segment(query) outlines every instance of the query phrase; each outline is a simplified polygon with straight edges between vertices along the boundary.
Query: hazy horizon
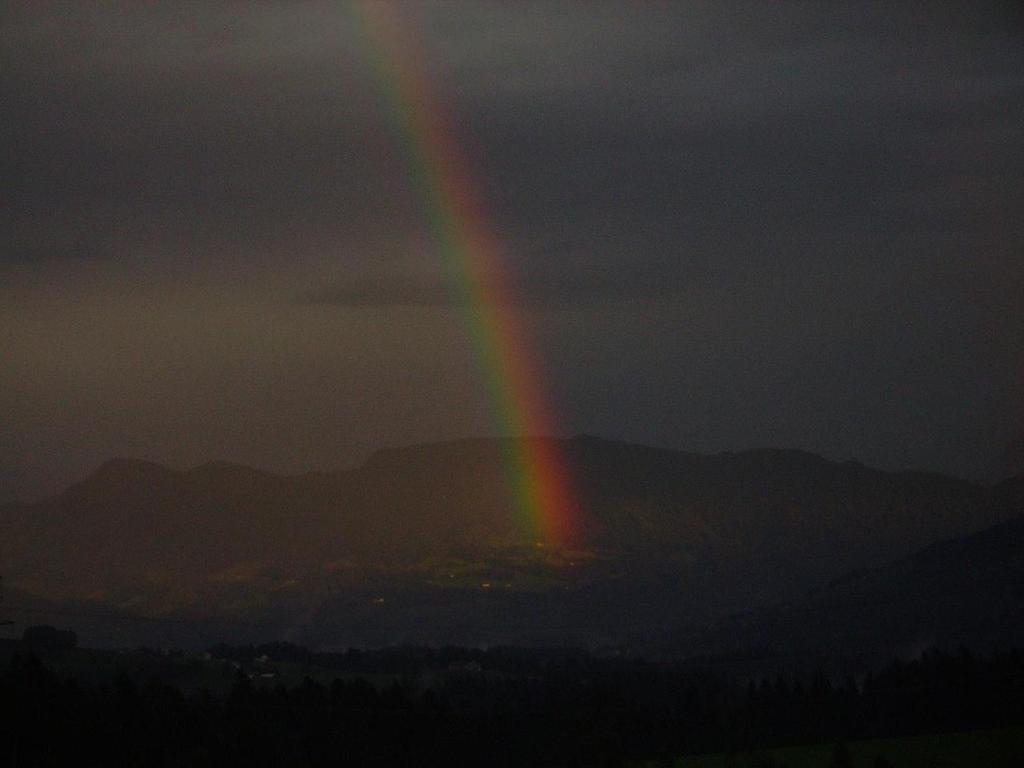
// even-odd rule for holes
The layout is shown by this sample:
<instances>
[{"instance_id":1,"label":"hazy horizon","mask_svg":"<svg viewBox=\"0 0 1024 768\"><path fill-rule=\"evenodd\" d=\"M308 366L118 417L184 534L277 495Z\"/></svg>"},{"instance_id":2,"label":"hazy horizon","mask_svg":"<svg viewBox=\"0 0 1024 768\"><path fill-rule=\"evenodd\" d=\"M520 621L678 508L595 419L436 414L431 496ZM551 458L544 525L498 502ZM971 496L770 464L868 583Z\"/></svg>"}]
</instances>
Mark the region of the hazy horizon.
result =
<instances>
[{"instance_id":1,"label":"hazy horizon","mask_svg":"<svg viewBox=\"0 0 1024 768\"><path fill-rule=\"evenodd\" d=\"M37 495L7 498L0 497L0 503L34 503L48 499L78 482L87 479L108 464L123 461L157 465L181 474L207 466L226 465L242 467L264 473L285 477L298 477L312 473L345 472L360 469L377 454L390 451L400 451L424 447L505 440L521 440L522 436L492 435L468 435L421 442L383 445L350 462L301 467L284 467L278 468L221 457L201 458L195 461L173 462L139 454L114 454L101 459L82 473L62 481L51 480L52 489ZM826 455L797 446L757 445L708 451L693 451L681 448L582 433L564 436L531 435L527 438L541 438L565 441L584 439L708 457L738 454L776 451L811 454L834 464L852 462L886 473L919 473L941 475L978 484L983 487L989 487L1021 475L1022 471L1013 471L988 479L973 478L926 467L908 466L887 467L865 462L854 456L838 457Z\"/></svg>"}]
</instances>

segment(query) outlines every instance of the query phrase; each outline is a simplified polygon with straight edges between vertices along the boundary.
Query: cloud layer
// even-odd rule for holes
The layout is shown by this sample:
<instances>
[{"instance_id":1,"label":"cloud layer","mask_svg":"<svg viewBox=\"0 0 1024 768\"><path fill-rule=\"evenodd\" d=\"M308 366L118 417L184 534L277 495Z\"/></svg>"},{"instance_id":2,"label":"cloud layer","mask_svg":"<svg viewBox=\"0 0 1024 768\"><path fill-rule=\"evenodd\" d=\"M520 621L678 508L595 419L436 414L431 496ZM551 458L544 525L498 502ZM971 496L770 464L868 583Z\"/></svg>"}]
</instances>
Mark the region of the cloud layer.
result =
<instances>
[{"instance_id":1,"label":"cloud layer","mask_svg":"<svg viewBox=\"0 0 1024 768\"><path fill-rule=\"evenodd\" d=\"M434 77L479 185L517 290L512 296L543 358L562 428L703 450L783 443L890 466L921 466L986 477L1004 444L1023 429L1024 310L1024 63L1020 11L1014 3L764 3L568 4L554 2L402 4L403 19L420 44L420 64ZM22 2L5 9L0 47L4 205L0 219L0 342L6 363L0 378L0 411L9 427L0 441L0 468L11 496L48 490L111 453L137 453L175 462L227 457L279 468L350 463L377 446L493 430L441 260L371 63L376 50L350 7L321 2L173 4Z\"/></svg>"}]
</instances>

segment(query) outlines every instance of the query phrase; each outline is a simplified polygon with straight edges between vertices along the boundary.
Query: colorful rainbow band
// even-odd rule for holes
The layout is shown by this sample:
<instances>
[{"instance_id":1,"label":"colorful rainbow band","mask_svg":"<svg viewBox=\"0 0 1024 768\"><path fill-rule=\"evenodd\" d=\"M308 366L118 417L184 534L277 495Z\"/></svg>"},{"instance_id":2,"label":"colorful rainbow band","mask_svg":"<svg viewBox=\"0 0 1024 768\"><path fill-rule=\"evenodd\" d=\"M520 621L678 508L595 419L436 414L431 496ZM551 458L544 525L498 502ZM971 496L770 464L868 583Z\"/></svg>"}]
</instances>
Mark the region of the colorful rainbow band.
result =
<instances>
[{"instance_id":1,"label":"colorful rainbow band","mask_svg":"<svg viewBox=\"0 0 1024 768\"><path fill-rule=\"evenodd\" d=\"M486 381L500 431L512 439L506 441L506 471L513 488L516 506L550 545L566 545L577 537L576 505L565 460L557 442L551 438L553 422L544 395L539 367L529 352L525 332L516 314L517 303L486 211L441 103L416 55L416 47L392 3L355 0L355 16L365 31L382 95L402 143L415 185L428 210L432 238L438 249Z\"/></svg>"}]
</instances>

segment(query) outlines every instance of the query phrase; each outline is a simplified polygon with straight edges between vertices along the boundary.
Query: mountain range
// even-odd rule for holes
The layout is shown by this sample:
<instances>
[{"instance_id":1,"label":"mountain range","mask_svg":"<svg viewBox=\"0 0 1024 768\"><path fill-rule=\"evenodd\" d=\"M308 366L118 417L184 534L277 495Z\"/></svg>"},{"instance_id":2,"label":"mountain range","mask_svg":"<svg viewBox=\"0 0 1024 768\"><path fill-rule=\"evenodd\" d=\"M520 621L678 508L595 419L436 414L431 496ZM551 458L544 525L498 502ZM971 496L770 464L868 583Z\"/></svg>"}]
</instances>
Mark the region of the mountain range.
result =
<instances>
[{"instance_id":1,"label":"mountain range","mask_svg":"<svg viewBox=\"0 0 1024 768\"><path fill-rule=\"evenodd\" d=\"M993 507L1014 516L1005 522L966 536L936 542L912 554L880 567L851 571L796 600L725 618L698 637L689 651L736 652L757 649L787 654L812 655L874 656L882 659L894 653L907 656L934 646L950 649L962 647L985 651L1024 644L1024 509L1024 476L996 485L991 494Z\"/></svg>"},{"instance_id":2,"label":"mountain range","mask_svg":"<svg viewBox=\"0 0 1024 768\"><path fill-rule=\"evenodd\" d=\"M140 460L114 459L51 500L0 506L0 567L7 590L7 608L66 617L59 623L93 627L96 637L155 643L228 639L293 639L318 647L405 642L480 644L517 643L647 647L677 636L700 637L700 649L730 646L715 637L765 642L768 635L750 627L771 624L774 639L795 638L778 627L799 625L809 606L831 611L843 594L862 594L881 605L883 588L951 560L951 574L989 561L983 555L928 546L990 529L1015 532L1024 497L1013 481L991 488L933 473L879 471L854 462L836 463L802 451L772 449L702 455L584 437L557 441L573 477L581 514L578 541L558 547L542 540L514 506L504 469L508 440L472 439L380 451L355 470L282 476L228 463L210 463L183 472ZM913 591L893 599L915 599Z\"/></svg>"}]
</instances>

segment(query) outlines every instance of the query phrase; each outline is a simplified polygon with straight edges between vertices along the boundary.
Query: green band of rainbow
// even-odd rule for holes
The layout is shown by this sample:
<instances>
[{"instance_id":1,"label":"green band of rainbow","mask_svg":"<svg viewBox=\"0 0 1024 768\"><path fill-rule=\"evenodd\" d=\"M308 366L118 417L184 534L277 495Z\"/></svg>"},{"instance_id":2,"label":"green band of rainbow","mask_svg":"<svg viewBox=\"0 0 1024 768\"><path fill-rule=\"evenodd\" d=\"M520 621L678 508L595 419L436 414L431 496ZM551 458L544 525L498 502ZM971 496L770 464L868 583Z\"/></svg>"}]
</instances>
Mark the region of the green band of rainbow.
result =
<instances>
[{"instance_id":1,"label":"green band of rainbow","mask_svg":"<svg viewBox=\"0 0 1024 768\"><path fill-rule=\"evenodd\" d=\"M358 0L354 3L355 15L364 28L382 96L405 151L417 189L428 210L432 237L440 252L488 387L501 433L513 438L506 441L506 468L518 509L550 544L564 544L576 538L575 503L565 462L556 442L541 436L551 434L553 422L542 389L539 368L527 349L525 330L515 313L516 299L502 264L490 222L439 99L416 54L416 48L391 3Z\"/></svg>"}]
</instances>

